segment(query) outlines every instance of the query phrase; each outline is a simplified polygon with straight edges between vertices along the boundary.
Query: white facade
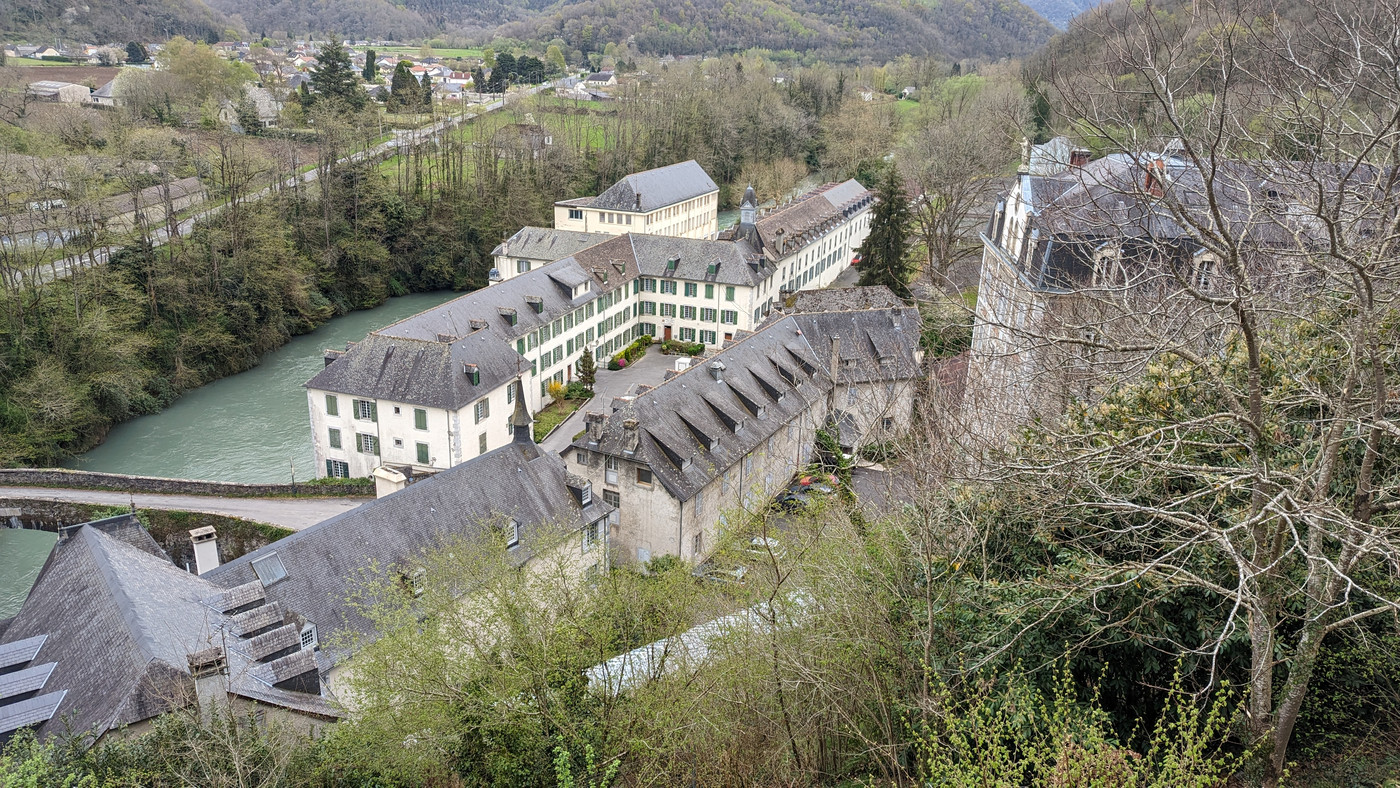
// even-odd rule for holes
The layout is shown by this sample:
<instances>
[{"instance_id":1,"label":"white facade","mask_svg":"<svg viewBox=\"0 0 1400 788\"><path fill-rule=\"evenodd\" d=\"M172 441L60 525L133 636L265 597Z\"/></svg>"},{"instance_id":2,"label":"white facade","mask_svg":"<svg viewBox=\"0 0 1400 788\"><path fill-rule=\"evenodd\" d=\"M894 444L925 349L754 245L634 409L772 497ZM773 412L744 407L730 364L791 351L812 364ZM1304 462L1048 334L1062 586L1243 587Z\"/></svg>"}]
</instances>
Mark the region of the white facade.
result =
<instances>
[{"instance_id":1,"label":"white facade","mask_svg":"<svg viewBox=\"0 0 1400 788\"><path fill-rule=\"evenodd\" d=\"M557 229L617 235L629 232L701 239L714 238L718 231L718 190L647 212L596 209L583 204L587 200L573 200L556 203L554 210L554 224Z\"/></svg>"}]
</instances>

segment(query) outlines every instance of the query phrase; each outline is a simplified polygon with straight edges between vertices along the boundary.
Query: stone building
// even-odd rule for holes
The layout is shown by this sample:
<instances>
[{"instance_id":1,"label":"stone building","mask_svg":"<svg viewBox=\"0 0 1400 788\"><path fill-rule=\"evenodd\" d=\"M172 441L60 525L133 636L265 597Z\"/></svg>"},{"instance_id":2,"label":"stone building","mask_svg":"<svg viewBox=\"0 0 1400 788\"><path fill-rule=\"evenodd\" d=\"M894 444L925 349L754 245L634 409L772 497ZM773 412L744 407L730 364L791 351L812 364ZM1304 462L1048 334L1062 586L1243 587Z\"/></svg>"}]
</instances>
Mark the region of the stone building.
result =
<instances>
[{"instance_id":1,"label":"stone building","mask_svg":"<svg viewBox=\"0 0 1400 788\"><path fill-rule=\"evenodd\" d=\"M586 431L565 453L570 471L588 480L617 511L612 538L619 557L644 561L656 555L673 554L698 563L711 553L732 514L766 505L800 468L814 459L817 429L833 428L847 450L898 436L911 419L916 392L923 380L917 309L904 307L846 312L807 313L776 318L755 333L745 333L674 377L633 397L615 399L608 411L586 413Z\"/></svg>"},{"instance_id":2,"label":"stone building","mask_svg":"<svg viewBox=\"0 0 1400 788\"><path fill-rule=\"evenodd\" d=\"M713 238L717 231L718 186L694 160L627 175L598 196L566 200L555 203L554 222L555 229L616 235L629 232L703 239Z\"/></svg>"}]
</instances>

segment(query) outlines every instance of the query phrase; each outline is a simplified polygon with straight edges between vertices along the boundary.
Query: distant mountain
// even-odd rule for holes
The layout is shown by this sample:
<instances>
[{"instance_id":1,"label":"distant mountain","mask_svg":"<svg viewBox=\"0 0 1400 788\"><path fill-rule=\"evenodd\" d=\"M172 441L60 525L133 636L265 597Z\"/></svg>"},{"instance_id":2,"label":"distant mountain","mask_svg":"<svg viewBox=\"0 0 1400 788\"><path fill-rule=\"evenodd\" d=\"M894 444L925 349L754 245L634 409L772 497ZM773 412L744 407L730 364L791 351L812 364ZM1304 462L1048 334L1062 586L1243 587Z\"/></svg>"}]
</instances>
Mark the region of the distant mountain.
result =
<instances>
[{"instance_id":1,"label":"distant mountain","mask_svg":"<svg viewBox=\"0 0 1400 788\"><path fill-rule=\"evenodd\" d=\"M0 35L12 41L27 40L39 43L84 43L162 40L177 35L201 40L212 33L221 39L230 23L226 17L200 0L0 0Z\"/></svg>"},{"instance_id":2,"label":"distant mountain","mask_svg":"<svg viewBox=\"0 0 1400 788\"><path fill-rule=\"evenodd\" d=\"M810 53L829 60L890 60L902 54L942 56L950 59L1019 56L1035 50L1054 34L1054 27L1018 0L680 0L579 0L555 5L533 17L504 25L498 32L507 37L542 39L559 37L576 49L600 49L605 42L629 39L644 54L675 55L741 51L753 48Z\"/></svg>"},{"instance_id":3,"label":"distant mountain","mask_svg":"<svg viewBox=\"0 0 1400 788\"><path fill-rule=\"evenodd\" d=\"M331 34L352 38L418 40L447 30L530 40L564 39L571 48L600 52L607 43L629 41L641 52L653 55L688 55L763 49L808 54L835 61L889 60L904 54L952 59L1016 57L1032 53L1055 34L1054 26L1017 0L0 0L0 36L16 40L92 42L161 39L177 33L191 38L224 37L227 31L301 36ZM1077 3L1089 0L1030 0L1036 2Z\"/></svg>"},{"instance_id":4,"label":"distant mountain","mask_svg":"<svg viewBox=\"0 0 1400 788\"><path fill-rule=\"evenodd\" d=\"M1067 29L1070 19L1079 14L1101 4L1104 0L1023 0L1024 3L1061 30Z\"/></svg>"}]
</instances>

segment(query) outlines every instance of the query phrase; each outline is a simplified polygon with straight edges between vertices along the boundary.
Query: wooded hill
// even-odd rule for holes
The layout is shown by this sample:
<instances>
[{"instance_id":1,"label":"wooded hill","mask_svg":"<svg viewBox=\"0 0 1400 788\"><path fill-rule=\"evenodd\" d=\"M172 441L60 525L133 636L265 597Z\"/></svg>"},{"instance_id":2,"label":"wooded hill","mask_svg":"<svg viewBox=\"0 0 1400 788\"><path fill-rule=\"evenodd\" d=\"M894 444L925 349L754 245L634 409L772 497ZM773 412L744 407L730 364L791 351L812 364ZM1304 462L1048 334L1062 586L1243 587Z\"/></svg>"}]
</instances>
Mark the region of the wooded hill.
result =
<instances>
[{"instance_id":1,"label":"wooded hill","mask_svg":"<svg viewBox=\"0 0 1400 788\"><path fill-rule=\"evenodd\" d=\"M411 0L398 4L383 0L208 0L141 0L130 4L96 0L83 11L66 11L66 0L14 0L8 12L0 12L0 36L47 41L51 36L91 41L161 39L178 33L191 37L275 34L297 37L333 34L352 38L417 40L445 31L487 38L493 33L524 40L563 39L569 47L585 54L630 40L637 50L650 55L693 55L763 49L837 61L887 61L902 54L991 59L1029 54L1055 34L1055 28L1018 0L922 0L918 2L835 0L585 0Z\"/></svg>"}]
</instances>

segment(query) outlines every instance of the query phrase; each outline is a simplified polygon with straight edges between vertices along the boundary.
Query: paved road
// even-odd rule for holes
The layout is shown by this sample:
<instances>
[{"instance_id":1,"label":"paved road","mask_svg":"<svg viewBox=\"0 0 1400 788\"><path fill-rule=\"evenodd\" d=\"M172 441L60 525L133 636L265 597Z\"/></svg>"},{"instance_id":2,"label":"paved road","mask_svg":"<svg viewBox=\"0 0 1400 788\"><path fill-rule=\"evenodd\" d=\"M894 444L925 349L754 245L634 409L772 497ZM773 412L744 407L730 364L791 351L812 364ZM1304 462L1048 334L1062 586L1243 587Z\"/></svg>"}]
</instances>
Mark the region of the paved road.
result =
<instances>
[{"instance_id":1,"label":"paved road","mask_svg":"<svg viewBox=\"0 0 1400 788\"><path fill-rule=\"evenodd\" d=\"M190 495L175 495L29 487L0 487L0 508L6 508L7 501L18 499L58 501L108 506L128 506L133 503L139 508L203 512L271 524L294 530L299 530L354 508L372 499L343 497L329 498L231 498Z\"/></svg>"},{"instance_id":2,"label":"paved road","mask_svg":"<svg viewBox=\"0 0 1400 788\"><path fill-rule=\"evenodd\" d=\"M479 110L448 116L425 127L411 130L395 129L392 138L376 146L342 158L337 163L351 163L391 156L403 147L412 147L435 136L444 130L486 113L502 109L506 104L506 98L481 106ZM114 247L102 247L92 250L91 254L82 254L56 260L39 268L40 282L47 282L67 276L73 267L84 265L104 265L107 261ZM261 199L279 189L291 188L300 183L313 183L319 175L319 167L289 178L274 186L269 186L248 196L250 200ZM223 206L216 206L198 212L179 222L174 228L173 235L179 237L189 234L196 222L218 213ZM157 246L166 243L172 235L171 227L163 226L153 231L153 241ZM553 87L551 82L547 82L524 91L523 95L528 96Z\"/></svg>"},{"instance_id":3,"label":"paved road","mask_svg":"<svg viewBox=\"0 0 1400 788\"><path fill-rule=\"evenodd\" d=\"M657 346L653 346L643 358L621 370L611 371L606 369L606 358L598 371L594 388L595 396L568 418L540 444L546 452L557 454L570 446L573 436L584 429L584 414L590 410L608 414L612 398L627 394L634 384L658 385L663 382L665 371L671 368L678 356L663 355Z\"/></svg>"}]
</instances>

